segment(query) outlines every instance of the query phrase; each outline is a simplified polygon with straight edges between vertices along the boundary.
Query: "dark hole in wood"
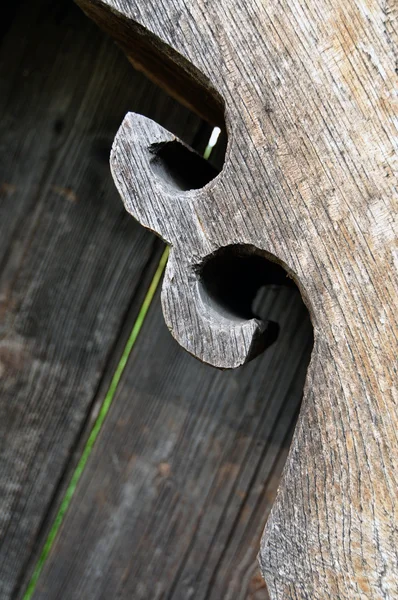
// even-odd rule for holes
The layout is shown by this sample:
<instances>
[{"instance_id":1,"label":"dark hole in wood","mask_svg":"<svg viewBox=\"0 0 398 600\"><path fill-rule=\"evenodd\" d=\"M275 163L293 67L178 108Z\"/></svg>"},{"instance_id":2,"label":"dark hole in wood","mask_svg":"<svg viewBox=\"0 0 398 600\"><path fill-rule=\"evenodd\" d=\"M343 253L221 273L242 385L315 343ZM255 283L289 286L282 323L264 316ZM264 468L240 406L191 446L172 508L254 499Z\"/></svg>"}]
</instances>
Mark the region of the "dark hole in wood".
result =
<instances>
[{"instance_id":1,"label":"dark hole in wood","mask_svg":"<svg viewBox=\"0 0 398 600\"><path fill-rule=\"evenodd\" d=\"M155 174L163 180L168 186L181 191L185 191L202 188L213 179L220 172L200 155L183 144L182 145L178 140L161 144L155 144L151 146L150 151L153 156L150 162L152 168Z\"/></svg>"},{"instance_id":2,"label":"dark hole in wood","mask_svg":"<svg viewBox=\"0 0 398 600\"><path fill-rule=\"evenodd\" d=\"M207 258L199 268L199 281L200 291L203 301L222 316L234 320L247 320L255 318L264 323L264 335L259 346L253 354L257 355L263 351L277 339L279 332L279 325L269 318L271 296L278 288L285 287L290 288L292 295L300 295L298 288L282 266L266 257L264 253L250 245L238 244L223 248ZM307 310L308 329L312 328Z\"/></svg>"},{"instance_id":3,"label":"dark hole in wood","mask_svg":"<svg viewBox=\"0 0 398 600\"><path fill-rule=\"evenodd\" d=\"M284 268L278 264L268 259L252 246L238 244L222 248L206 260L200 269L200 284L205 296L217 310L227 316L243 319L262 318L255 310L259 308L256 300L258 292L266 286L275 285L281 286L296 287L294 282L288 276Z\"/></svg>"}]
</instances>

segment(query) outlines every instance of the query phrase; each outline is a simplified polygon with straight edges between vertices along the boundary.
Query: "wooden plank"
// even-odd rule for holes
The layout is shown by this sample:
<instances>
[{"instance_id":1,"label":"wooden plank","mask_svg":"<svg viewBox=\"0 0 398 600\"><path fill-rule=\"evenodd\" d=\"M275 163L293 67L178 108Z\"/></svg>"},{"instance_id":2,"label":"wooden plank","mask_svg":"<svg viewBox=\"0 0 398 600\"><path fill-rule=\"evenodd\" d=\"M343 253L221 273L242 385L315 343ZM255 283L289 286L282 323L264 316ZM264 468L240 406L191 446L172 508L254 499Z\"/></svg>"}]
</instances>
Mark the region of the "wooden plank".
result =
<instances>
[{"instance_id":1,"label":"wooden plank","mask_svg":"<svg viewBox=\"0 0 398 600\"><path fill-rule=\"evenodd\" d=\"M61 482L68 478L70 461L107 366L118 361L118 342L126 317L130 322L138 310L162 245L126 215L109 174L109 153L114 134L128 108L144 112L185 136L189 143L203 127L199 119L177 105L136 73L110 40L106 39L71 2L41 0L23 3L4 35L0 56L0 141L0 191L1 195L0 242L1 285L0 294L1 333L0 344L1 389L0 394L0 599L15 598L23 577L28 576L46 532L49 509L58 503L57 491Z\"/></svg>"},{"instance_id":2,"label":"wooden plank","mask_svg":"<svg viewBox=\"0 0 398 600\"><path fill-rule=\"evenodd\" d=\"M170 165L163 164L163 179L150 168L157 148L170 141L168 133L130 114L118 134L112 161L115 179L129 211L171 243L172 247L162 295L166 321L175 338L192 354L216 366L233 367L249 360L263 342L269 327L250 315L250 302L238 307L248 272L233 286L224 277L223 266L245 260L249 271L262 257L282 265L297 284L311 313L315 339L302 410L283 484L265 530L261 551L262 568L273 600L379 598L398 598L398 514L396 470L398 411L396 382L398 314L397 221L397 4L375 0L290 0L272 1L212 0L195 3L177 0L78 0L86 12L116 38L130 58L166 87L174 84L176 94L197 110L205 98L209 117L222 121L222 105L229 135L226 161L220 176L204 187L187 191L170 186ZM206 281L205 271L208 264L213 278ZM249 287L257 284L255 267Z\"/></svg>"},{"instance_id":3,"label":"wooden plank","mask_svg":"<svg viewBox=\"0 0 398 600\"><path fill-rule=\"evenodd\" d=\"M296 290L270 285L261 304L263 312L280 324L280 338L261 357L237 371L219 371L206 366L182 351L169 334L164 324L158 297L149 314L128 364L116 396L35 593L34 600L85 598L99 600L113 598L127 599L190 598L211 600L254 598L260 600L268 597L259 573L256 556L264 522L272 504L301 400L303 383L312 345L312 332L306 311Z\"/></svg>"}]
</instances>

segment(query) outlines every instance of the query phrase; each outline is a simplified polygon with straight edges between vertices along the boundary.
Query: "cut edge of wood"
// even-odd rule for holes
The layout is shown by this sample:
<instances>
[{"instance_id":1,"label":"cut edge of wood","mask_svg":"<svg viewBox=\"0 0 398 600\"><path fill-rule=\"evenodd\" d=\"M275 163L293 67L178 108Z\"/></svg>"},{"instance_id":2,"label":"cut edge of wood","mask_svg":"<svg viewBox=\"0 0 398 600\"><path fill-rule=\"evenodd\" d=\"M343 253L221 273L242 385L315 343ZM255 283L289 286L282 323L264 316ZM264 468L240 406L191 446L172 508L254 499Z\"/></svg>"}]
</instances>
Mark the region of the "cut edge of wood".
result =
<instances>
[{"instance_id":1,"label":"cut edge of wood","mask_svg":"<svg viewBox=\"0 0 398 600\"><path fill-rule=\"evenodd\" d=\"M185 58L175 50L137 22L116 11L99 0L74 0L84 13L116 41L135 69L141 71L152 81L179 102L213 125L225 130L225 104L223 98L204 74Z\"/></svg>"}]
</instances>

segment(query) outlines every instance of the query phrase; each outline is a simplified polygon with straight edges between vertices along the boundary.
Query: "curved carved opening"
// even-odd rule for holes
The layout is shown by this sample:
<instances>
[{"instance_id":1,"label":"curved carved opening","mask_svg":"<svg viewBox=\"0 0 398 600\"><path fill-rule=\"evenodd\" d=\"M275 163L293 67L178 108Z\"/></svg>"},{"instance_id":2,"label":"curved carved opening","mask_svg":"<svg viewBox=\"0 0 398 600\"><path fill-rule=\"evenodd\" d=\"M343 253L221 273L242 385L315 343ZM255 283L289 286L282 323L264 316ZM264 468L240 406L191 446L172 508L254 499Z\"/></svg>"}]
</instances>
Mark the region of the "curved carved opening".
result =
<instances>
[{"instance_id":1,"label":"curved carved opening","mask_svg":"<svg viewBox=\"0 0 398 600\"><path fill-rule=\"evenodd\" d=\"M202 156L185 145L176 140L160 144L153 144L150 149L152 156L150 164L155 174L166 183L167 186L180 191L185 191L202 188L219 174L219 170L214 167Z\"/></svg>"},{"instance_id":2,"label":"curved carved opening","mask_svg":"<svg viewBox=\"0 0 398 600\"><path fill-rule=\"evenodd\" d=\"M200 280L201 286L214 307L225 316L238 317L244 319L256 318L256 308L258 304L257 296L260 290L270 285L284 285L290 287L296 287L293 281L282 266L266 258L263 253L251 245L237 244L222 248L206 259L200 269Z\"/></svg>"},{"instance_id":3,"label":"curved carved opening","mask_svg":"<svg viewBox=\"0 0 398 600\"><path fill-rule=\"evenodd\" d=\"M272 309L279 303L278 297L282 293L293 301L302 305L304 329L304 337L313 340L313 332L308 310L304 304L297 286L286 270L278 263L270 259L268 254L251 245L237 244L221 248L206 259L199 268L199 289L203 301L221 316L235 321L240 320L258 319L264 323L267 334L263 345L255 355L262 351L276 341L280 327Z\"/></svg>"}]
</instances>

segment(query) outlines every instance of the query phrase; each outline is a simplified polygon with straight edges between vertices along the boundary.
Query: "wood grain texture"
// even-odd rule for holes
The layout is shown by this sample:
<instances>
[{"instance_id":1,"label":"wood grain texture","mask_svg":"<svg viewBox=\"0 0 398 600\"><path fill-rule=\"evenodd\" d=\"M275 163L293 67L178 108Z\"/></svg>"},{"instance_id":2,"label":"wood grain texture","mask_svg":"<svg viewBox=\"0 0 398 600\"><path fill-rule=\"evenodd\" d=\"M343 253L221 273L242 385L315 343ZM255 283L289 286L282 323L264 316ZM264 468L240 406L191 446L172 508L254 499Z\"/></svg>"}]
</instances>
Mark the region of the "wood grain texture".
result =
<instances>
[{"instance_id":1,"label":"wood grain texture","mask_svg":"<svg viewBox=\"0 0 398 600\"><path fill-rule=\"evenodd\" d=\"M268 596L256 561L263 525L273 501L300 405L304 380L312 345L311 326L298 292L284 287L270 286L265 291L260 310L280 323L280 335L277 342L260 358L237 371L222 372L205 366L185 353L170 336L164 324L158 295L152 307L130 359L120 386L47 564L39 580L34 600L87 598L129 600L181 599L210 600L266 600Z\"/></svg>"},{"instance_id":2,"label":"wood grain texture","mask_svg":"<svg viewBox=\"0 0 398 600\"><path fill-rule=\"evenodd\" d=\"M398 561L396 456L397 452L397 278L396 112L393 93L396 86L396 9L384 0L284 2L221 0L142 2L138 0L78 0L85 11L117 39L132 61L138 47L138 64L161 84L172 71L178 97L188 76L212 118L221 119L217 110L223 98L229 143L223 172L200 190L174 191L151 171L149 157L154 139L168 141L168 134L128 115L116 139L112 169L128 209L173 245L163 289L163 303L166 320L174 336L190 352L218 366L237 366L252 355L252 340L261 333L261 324L250 318L238 321L203 298L200 292L200 272L206 260L220 248L243 244L282 264L299 287L312 317L315 339L301 413L278 497L266 526L260 554L261 565L273 599L390 599L398 597ZM149 133L150 148L140 145L137 131ZM167 67L160 77L162 59ZM192 105L192 95L187 93L187 103Z\"/></svg>"},{"instance_id":3,"label":"wood grain texture","mask_svg":"<svg viewBox=\"0 0 398 600\"><path fill-rule=\"evenodd\" d=\"M1 276L0 304L1 326L0 349L0 599L16 598L22 578L29 576L46 530L50 507L58 506L57 491L61 481L67 477L72 456L108 363L118 359L112 353L127 316L136 316L162 248L160 243L129 218L122 207L109 172L109 151L117 128L127 109L142 110L193 142L202 121L167 97L133 70L118 49L71 2L49 2L45 0L22 3L3 40L0 56L1 109L0 176L1 211L0 224Z\"/></svg>"}]
</instances>

